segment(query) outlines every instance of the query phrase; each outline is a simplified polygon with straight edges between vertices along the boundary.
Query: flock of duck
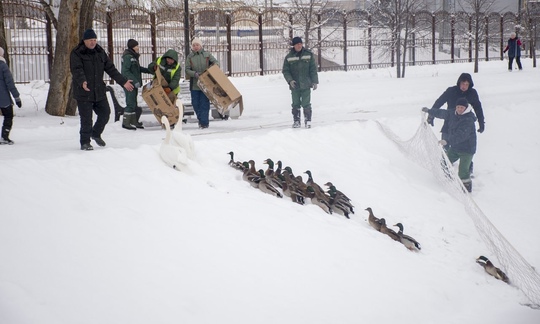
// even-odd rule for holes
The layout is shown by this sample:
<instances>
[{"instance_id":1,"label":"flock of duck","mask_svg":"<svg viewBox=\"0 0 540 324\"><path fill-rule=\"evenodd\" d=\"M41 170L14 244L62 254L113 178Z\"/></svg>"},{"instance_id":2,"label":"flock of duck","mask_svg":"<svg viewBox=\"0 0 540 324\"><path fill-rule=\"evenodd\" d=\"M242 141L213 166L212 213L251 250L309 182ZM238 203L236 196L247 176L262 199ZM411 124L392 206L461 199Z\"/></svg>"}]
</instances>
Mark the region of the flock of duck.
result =
<instances>
[{"instance_id":1,"label":"flock of duck","mask_svg":"<svg viewBox=\"0 0 540 324\"><path fill-rule=\"evenodd\" d=\"M248 182L253 187L279 198L288 197L294 202L302 205L306 204L306 199L310 199L311 203L319 207L329 214L336 213L349 218L349 214L354 214L354 207L350 199L330 182L324 184L328 189L324 189L314 181L310 170L303 172L308 175L308 180L304 182L302 176L293 174L292 168L288 166L283 167L281 160L275 163L269 158L262 162L267 165L266 170L256 168L254 160L241 162L234 160L234 152L230 151L229 166L242 172L242 179ZM402 223L394 224L400 230L397 232L387 227L385 218L376 218L371 207L365 209L368 213L368 223L377 231L404 245L408 249L412 251L418 251L422 249L420 243L410 236L403 233L404 227ZM484 256L480 256L476 260L485 270L489 274L500 280L509 283L507 275Z\"/></svg>"},{"instance_id":2,"label":"flock of duck","mask_svg":"<svg viewBox=\"0 0 540 324\"><path fill-rule=\"evenodd\" d=\"M310 170L304 171L308 176L308 180L304 182L302 176L293 174L292 168L288 166L284 167L281 161L274 162L269 158L264 161L267 166L266 170L261 169L257 170L253 160L242 162L234 160L234 152L229 152L230 157L229 166L243 173L242 178L251 184L251 186L279 198L288 197L294 202L303 205L306 203L306 199L309 198L313 204L319 207L329 214L335 213L350 218L348 214L354 214L354 207L349 198L335 187L330 181L323 185L329 188L325 190L313 180L312 174ZM277 165L276 169L273 168Z\"/></svg>"}]
</instances>

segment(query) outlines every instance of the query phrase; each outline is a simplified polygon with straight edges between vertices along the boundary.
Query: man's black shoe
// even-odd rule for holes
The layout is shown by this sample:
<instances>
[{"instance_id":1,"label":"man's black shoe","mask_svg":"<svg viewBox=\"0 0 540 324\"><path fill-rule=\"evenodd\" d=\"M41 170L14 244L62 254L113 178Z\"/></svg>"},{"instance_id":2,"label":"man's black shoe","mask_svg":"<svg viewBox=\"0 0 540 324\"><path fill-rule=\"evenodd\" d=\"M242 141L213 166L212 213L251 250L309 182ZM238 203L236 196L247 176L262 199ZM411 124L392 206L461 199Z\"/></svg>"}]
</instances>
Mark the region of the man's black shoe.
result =
<instances>
[{"instance_id":1,"label":"man's black shoe","mask_svg":"<svg viewBox=\"0 0 540 324\"><path fill-rule=\"evenodd\" d=\"M92 137L92 139L96 142L98 146L102 146L100 147L106 146L106 142L105 142L99 137Z\"/></svg>"},{"instance_id":2,"label":"man's black shoe","mask_svg":"<svg viewBox=\"0 0 540 324\"><path fill-rule=\"evenodd\" d=\"M93 146L92 148L91 144L87 143L81 145L81 150L86 151L88 151L93 150Z\"/></svg>"}]
</instances>

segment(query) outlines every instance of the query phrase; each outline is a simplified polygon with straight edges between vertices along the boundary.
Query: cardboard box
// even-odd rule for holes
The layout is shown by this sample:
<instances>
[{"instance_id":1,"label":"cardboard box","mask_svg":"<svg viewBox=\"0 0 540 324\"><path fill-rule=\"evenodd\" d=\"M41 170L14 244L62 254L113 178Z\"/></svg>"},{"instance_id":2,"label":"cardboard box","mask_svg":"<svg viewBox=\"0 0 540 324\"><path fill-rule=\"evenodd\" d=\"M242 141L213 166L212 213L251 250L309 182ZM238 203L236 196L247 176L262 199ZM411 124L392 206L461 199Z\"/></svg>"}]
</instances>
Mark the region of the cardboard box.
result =
<instances>
[{"instance_id":1,"label":"cardboard box","mask_svg":"<svg viewBox=\"0 0 540 324\"><path fill-rule=\"evenodd\" d=\"M161 123L161 116L167 116L170 125L176 125L181 118L179 108L171 102L162 86L164 80L159 69L156 72L157 76L154 80L149 82L143 87L142 94L143 99L148 105L159 123Z\"/></svg>"},{"instance_id":2,"label":"cardboard box","mask_svg":"<svg viewBox=\"0 0 540 324\"><path fill-rule=\"evenodd\" d=\"M197 83L199 87L206 95L221 115L231 115L233 118L241 115L243 111L243 105L242 96L224 73L220 69L217 65L213 65L207 69L207 70L200 74ZM236 107L239 109L232 109Z\"/></svg>"}]
</instances>

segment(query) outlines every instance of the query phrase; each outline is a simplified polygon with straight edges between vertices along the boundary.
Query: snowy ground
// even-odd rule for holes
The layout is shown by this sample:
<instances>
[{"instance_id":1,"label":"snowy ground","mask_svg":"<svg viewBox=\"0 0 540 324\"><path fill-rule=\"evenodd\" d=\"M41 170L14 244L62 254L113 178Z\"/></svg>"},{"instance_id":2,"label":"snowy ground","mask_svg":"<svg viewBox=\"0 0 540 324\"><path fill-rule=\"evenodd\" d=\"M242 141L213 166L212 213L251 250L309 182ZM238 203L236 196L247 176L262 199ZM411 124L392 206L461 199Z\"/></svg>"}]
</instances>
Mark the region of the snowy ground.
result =
<instances>
[{"instance_id":1,"label":"snowy ground","mask_svg":"<svg viewBox=\"0 0 540 324\"><path fill-rule=\"evenodd\" d=\"M540 324L540 311L525 306L529 301L519 289L489 277L474 259L483 253L497 265L500 261L490 254L460 202L444 191L431 173L407 159L376 125L379 121L407 140L420 126L421 107L430 105L449 86L454 85L460 73L472 71L472 64L408 67L406 79L395 79L393 69L320 73L320 88L313 93L313 129L291 129L290 94L281 75L231 79L244 96L245 114L238 120L212 121L208 130L199 130L193 122L183 128L194 139L198 161L189 172L178 172L164 165L158 153L164 134L152 115L142 116L147 129L128 132L112 121L102 135L108 146L89 152L79 151L79 117L49 117L44 111L48 86L41 81L19 86L24 107L17 110L11 137L17 144L0 148L0 323L70 324L75 323L261 323L327 324L366 323L510 323ZM486 131L478 136L473 198L486 216L532 266L540 267L540 237L536 230L540 226L538 188L540 182L539 71L525 58L523 71L506 72L506 62L484 62L473 78L485 109ZM227 165L230 150L239 161L253 159L261 169L266 158L284 161L297 175L309 169L319 184L331 181L352 199L357 212L348 220L338 215L328 215L312 204L302 206L258 192L241 179L241 174ZM422 252L414 253L372 229L367 223L367 206L391 225L402 222L406 232L422 243ZM442 123L438 120L433 130L437 135Z\"/></svg>"}]
</instances>

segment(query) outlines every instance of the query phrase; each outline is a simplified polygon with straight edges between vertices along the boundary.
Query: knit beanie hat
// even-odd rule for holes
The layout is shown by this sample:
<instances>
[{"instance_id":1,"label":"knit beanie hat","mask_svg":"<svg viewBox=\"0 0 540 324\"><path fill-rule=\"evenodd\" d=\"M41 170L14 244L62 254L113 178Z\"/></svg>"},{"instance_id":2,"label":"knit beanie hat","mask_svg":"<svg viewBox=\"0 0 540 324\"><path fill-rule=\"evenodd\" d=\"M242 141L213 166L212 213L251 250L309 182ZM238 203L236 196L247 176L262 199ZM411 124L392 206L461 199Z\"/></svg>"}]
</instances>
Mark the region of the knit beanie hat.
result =
<instances>
[{"instance_id":1,"label":"knit beanie hat","mask_svg":"<svg viewBox=\"0 0 540 324\"><path fill-rule=\"evenodd\" d=\"M93 39L97 39L97 36L93 29L87 29L83 34L83 40Z\"/></svg>"},{"instance_id":2,"label":"knit beanie hat","mask_svg":"<svg viewBox=\"0 0 540 324\"><path fill-rule=\"evenodd\" d=\"M294 37L292 41L292 46L297 45L295 44L303 43L301 38L299 37Z\"/></svg>"},{"instance_id":3,"label":"knit beanie hat","mask_svg":"<svg viewBox=\"0 0 540 324\"><path fill-rule=\"evenodd\" d=\"M140 44L135 40L133 39L129 39L127 43L127 47L130 49L132 49Z\"/></svg>"},{"instance_id":4,"label":"knit beanie hat","mask_svg":"<svg viewBox=\"0 0 540 324\"><path fill-rule=\"evenodd\" d=\"M468 103L467 99L462 97L463 98L458 98L456 102L456 106L463 106L467 108L469 104Z\"/></svg>"},{"instance_id":5,"label":"knit beanie hat","mask_svg":"<svg viewBox=\"0 0 540 324\"><path fill-rule=\"evenodd\" d=\"M198 45L202 46L202 41L198 38L194 38L192 41L192 45L196 44L200 44Z\"/></svg>"}]
</instances>

